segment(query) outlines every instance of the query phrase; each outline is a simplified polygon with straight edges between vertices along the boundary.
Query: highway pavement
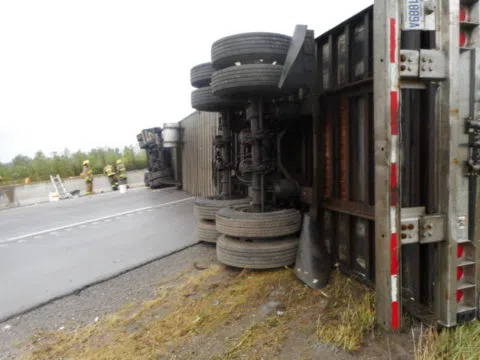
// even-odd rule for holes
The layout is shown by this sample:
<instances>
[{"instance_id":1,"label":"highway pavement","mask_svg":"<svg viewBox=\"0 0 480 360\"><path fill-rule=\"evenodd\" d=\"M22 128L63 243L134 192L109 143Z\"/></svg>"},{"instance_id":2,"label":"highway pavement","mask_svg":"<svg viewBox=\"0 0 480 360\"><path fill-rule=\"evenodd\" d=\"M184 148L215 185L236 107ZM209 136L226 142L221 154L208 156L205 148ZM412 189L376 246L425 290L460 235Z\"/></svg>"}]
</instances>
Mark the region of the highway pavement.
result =
<instances>
[{"instance_id":1,"label":"highway pavement","mask_svg":"<svg viewBox=\"0 0 480 360\"><path fill-rule=\"evenodd\" d=\"M125 194L114 192L0 211L0 322L52 300L71 293L77 290L196 243L193 210L193 198L183 192L172 189L151 190L146 188L128 190Z\"/></svg>"}]
</instances>

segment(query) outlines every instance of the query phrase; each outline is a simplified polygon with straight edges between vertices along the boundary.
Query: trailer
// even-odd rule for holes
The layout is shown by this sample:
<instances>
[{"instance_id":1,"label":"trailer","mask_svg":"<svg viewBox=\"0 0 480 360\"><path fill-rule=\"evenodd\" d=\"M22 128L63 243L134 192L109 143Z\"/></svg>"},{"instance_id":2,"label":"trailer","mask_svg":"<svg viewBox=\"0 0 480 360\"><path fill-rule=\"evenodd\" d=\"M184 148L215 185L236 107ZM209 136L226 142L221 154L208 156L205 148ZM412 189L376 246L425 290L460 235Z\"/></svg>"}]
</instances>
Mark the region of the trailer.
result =
<instances>
[{"instance_id":1,"label":"trailer","mask_svg":"<svg viewBox=\"0 0 480 360\"><path fill-rule=\"evenodd\" d=\"M219 260L230 266L265 268L294 263L300 279L313 287L327 281L329 270L334 263L344 272L375 288L377 324L392 330L400 329L403 309L428 324L450 327L476 320L479 314L479 264L477 255L479 206L478 176L480 172L480 65L479 36L480 12L478 0L378 0L371 6L316 38L306 26L297 26L293 37L268 33L237 34L220 39L212 45L212 61L192 68L191 84L198 89L192 93L192 107L202 111L215 111L221 113L220 134L214 144L219 159L212 167L218 179L219 194L201 199L195 205L199 229L216 243Z\"/></svg>"}]
</instances>

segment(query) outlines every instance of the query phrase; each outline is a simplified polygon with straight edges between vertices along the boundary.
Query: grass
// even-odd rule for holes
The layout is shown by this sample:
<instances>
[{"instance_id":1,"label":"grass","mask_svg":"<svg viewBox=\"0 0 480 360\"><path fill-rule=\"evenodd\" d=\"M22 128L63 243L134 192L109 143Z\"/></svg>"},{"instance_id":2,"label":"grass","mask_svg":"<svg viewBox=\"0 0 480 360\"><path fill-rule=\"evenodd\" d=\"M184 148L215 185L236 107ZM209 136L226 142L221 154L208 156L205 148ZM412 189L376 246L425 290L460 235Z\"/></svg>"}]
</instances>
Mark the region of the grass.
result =
<instances>
[{"instance_id":1,"label":"grass","mask_svg":"<svg viewBox=\"0 0 480 360\"><path fill-rule=\"evenodd\" d=\"M422 330L417 339L414 336L415 354L415 360L476 360L480 359L480 324L477 322L461 326L451 329L445 329L438 331L432 329Z\"/></svg>"},{"instance_id":2,"label":"grass","mask_svg":"<svg viewBox=\"0 0 480 360\"><path fill-rule=\"evenodd\" d=\"M331 281L324 291L329 296L330 300L324 312L320 315L317 333L318 337L321 342L332 344L348 351L355 351L359 349L363 342L364 337L374 330L375 321L374 298L374 292L368 289L359 283L336 272Z\"/></svg>"},{"instance_id":3,"label":"grass","mask_svg":"<svg viewBox=\"0 0 480 360\"><path fill-rule=\"evenodd\" d=\"M291 269L252 272L247 270L241 272L230 270L221 266L213 266L205 270L191 274L182 273L167 283L163 283L154 299L137 303L131 303L117 313L105 317L98 322L76 330L41 332L34 336L26 348L34 349L24 357L28 360L45 359L168 359L172 358L225 360L244 359L264 359L277 358L284 349L285 342L292 336L312 336L319 341L330 343L349 351L357 350L361 346L364 336L374 328L373 294L359 284L335 272L329 286L323 290L313 290L300 283ZM273 299L278 300L281 306L267 313L261 312L262 306Z\"/></svg>"}]
</instances>

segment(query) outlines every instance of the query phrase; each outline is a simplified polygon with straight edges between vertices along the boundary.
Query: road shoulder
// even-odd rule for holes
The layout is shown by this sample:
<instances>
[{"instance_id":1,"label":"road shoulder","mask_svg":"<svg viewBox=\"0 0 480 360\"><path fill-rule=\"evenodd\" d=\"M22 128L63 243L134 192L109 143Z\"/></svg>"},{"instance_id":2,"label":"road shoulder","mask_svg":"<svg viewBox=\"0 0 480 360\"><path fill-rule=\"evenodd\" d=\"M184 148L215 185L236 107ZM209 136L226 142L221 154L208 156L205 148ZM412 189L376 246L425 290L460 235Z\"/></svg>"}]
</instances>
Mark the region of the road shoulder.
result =
<instances>
[{"instance_id":1,"label":"road shoulder","mask_svg":"<svg viewBox=\"0 0 480 360\"><path fill-rule=\"evenodd\" d=\"M132 302L152 299L156 296L158 284L180 273L194 269L194 264L201 264L206 267L216 262L215 253L215 248L210 245L198 244L167 257L156 261L99 284L87 288L80 292L53 302L42 307L8 321L0 324L0 360L18 359L26 349L22 346L28 339L40 331L49 331L62 329L66 331L86 326L102 319L105 315L116 312Z\"/></svg>"}]
</instances>

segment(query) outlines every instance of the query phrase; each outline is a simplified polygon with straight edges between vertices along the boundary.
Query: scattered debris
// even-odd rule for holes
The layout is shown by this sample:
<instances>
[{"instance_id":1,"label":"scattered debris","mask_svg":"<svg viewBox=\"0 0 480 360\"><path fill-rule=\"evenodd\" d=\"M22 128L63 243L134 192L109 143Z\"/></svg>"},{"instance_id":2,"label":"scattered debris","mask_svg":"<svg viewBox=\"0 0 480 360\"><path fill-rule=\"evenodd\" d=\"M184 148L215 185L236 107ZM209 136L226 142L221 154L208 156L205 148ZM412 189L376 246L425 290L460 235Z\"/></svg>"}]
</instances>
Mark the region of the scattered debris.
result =
<instances>
[{"instance_id":1,"label":"scattered debris","mask_svg":"<svg viewBox=\"0 0 480 360\"><path fill-rule=\"evenodd\" d=\"M7 331L11 329L12 327L12 326L8 324L6 325L2 328L2 331Z\"/></svg>"},{"instance_id":2,"label":"scattered debris","mask_svg":"<svg viewBox=\"0 0 480 360\"><path fill-rule=\"evenodd\" d=\"M274 300L267 302L268 303L262 305L260 308L261 315L266 316L270 315L272 313L278 309L281 305L281 302L279 301L273 301Z\"/></svg>"},{"instance_id":3,"label":"scattered debris","mask_svg":"<svg viewBox=\"0 0 480 360\"><path fill-rule=\"evenodd\" d=\"M193 265L194 268L198 270L203 270L207 269L207 267L202 265L200 265L196 262L194 262Z\"/></svg>"}]
</instances>

